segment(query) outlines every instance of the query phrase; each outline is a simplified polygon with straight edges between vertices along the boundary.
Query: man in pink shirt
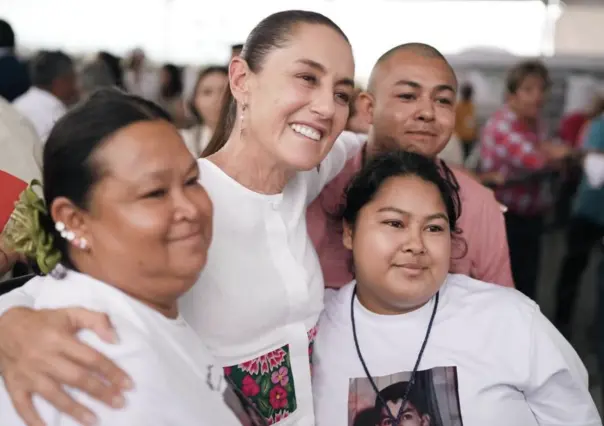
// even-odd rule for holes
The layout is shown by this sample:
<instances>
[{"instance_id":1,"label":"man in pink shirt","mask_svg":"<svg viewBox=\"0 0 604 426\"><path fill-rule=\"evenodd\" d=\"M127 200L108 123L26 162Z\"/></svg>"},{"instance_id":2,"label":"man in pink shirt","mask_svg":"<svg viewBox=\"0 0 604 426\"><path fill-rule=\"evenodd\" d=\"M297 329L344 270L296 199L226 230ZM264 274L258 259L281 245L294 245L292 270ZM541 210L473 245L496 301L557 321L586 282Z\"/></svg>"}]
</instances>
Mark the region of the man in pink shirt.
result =
<instances>
[{"instance_id":1,"label":"man in pink shirt","mask_svg":"<svg viewBox=\"0 0 604 426\"><path fill-rule=\"evenodd\" d=\"M344 191L351 178L361 167L366 157L378 152L399 149L417 152L434 159L447 143L454 129L457 82L454 72L444 57L433 47L418 43L411 43L395 47L382 56L373 69L367 92L360 94L357 106L365 109L372 122L364 149L347 163L344 169L324 190L308 209L307 218L309 233L318 252L327 287L339 288L354 278L351 269L351 253L342 245L342 228L338 213L343 201ZM502 209L491 191L461 169L450 169L443 164L443 172L459 184L462 210L459 226L463 231L452 252L451 272L465 274L481 280L505 286L513 286L505 227Z\"/></svg>"}]
</instances>

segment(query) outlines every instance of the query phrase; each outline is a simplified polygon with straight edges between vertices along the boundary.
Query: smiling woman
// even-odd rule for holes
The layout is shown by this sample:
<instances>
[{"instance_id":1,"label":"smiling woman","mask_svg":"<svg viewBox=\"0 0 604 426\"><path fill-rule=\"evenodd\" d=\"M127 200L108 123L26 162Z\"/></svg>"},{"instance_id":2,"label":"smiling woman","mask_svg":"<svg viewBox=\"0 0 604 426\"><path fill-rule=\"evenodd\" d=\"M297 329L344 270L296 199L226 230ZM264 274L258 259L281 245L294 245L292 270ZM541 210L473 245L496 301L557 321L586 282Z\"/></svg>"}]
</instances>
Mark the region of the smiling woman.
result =
<instances>
[{"instance_id":1,"label":"smiling woman","mask_svg":"<svg viewBox=\"0 0 604 426\"><path fill-rule=\"evenodd\" d=\"M105 403L93 399L80 390L82 374L60 357L42 355L34 364L39 368L51 364L59 367L67 385L61 391L51 386L51 394L34 397L34 404L44 424L73 425L73 420L49 404L69 397L89 407L94 413L77 412L86 422L111 425L160 424L239 424L224 402L221 387L213 388L207 378L212 359L199 338L179 314L176 300L192 287L205 264L212 233L212 204L204 188L200 185L198 167L164 112L152 103L113 91L104 91L94 95L60 120L51 133L44 150L44 200L39 198L33 185L23 193L3 237L17 251L33 258L42 271L54 273L28 281L22 291L35 297L33 308L63 310L68 307L84 308L109 314L115 333L101 333L103 340L89 330L79 332L77 338L60 345L68 354L78 347L82 350L74 359L81 361L95 359L103 370L112 362L121 367L111 375L113 384L97 375L85 379L88 391ZM0 382L0 405L3 426L24 425L17 413L23 401L13 395L16 411L9 400L8 390L18 390L15 363L3 362L3 378ZM120 387L130 389L125 398L119 395ZM170 410L162 408L168 402Z\"/></svg>"},{"instance_id":2,"label":"smiling woman","mask_svg":"<svg viewBox=\"0 0 604 426\"><path fill-rule=\"evenodd\" d=\"M309 426L315 425L311 386L311 357L318 319L323 306L323 276L306 229L305 209L330 179L339 173L348 159L359 151L363 139L348 133L335 140L342 133L349 115L349 101L353 92L354 64L350 43L337 25L321 14L304 11L283 11L263 19L250 34L240 56L233 58L228 69L231 95L204 158L198 161L204 185L214 205L213 242L198 282L180 302L181 312L205 343L244 404L239 413L243 418L251 413L257 424L290 424ZM129 255L142 264L145 260L158 277L167 278L163 268L179 265L187 274L192 271L192 259L201 254L204 244L196 251L191 239L172 241L196 233L199 221L187 220L194 212L182 193L189 193L190 176L178 175L184 188L168 195L166 186L154 186L167 176L142 176L136 166L128 162L132 178L141 179L140 200L111 199L117 219L128 212L137 218L137 226L97 238L115 248L122 237L131 237L134 229L160 231L164 257L155 252L144 255L151 247L151 239L143 238ZM85 409L53 395L61 382L70 382L65 373L74 363L62 352L38 344L59 328L65 345L74 345L64 329L46 319L64 315L64 310L48 313L14 309L0 317L0 363L15 376L26 375L31 381L14 381L13 393L22 398L21 412L31 416L27 395L38 391L61 410L80 414ZM20 348L31 354L60 360L47 372L22 361L29 359ZM169 215L168 199L179 205L178 223L184 226L160 227L155 220ZM89 377L98 377L98 366L92 361L76 368L87 384ZM148 149L157 155L159 163L176 161L177 155L164 151L149 142ZM9 294L0 302L0 308L24 303ZM36 323L36 327L19 333L19 325ZM78 383L82 389L97 397L98 392ZM168 138L167 129L154 128L156 132ZM132 279L129 290L142 282ZM124 154L124 163L137 156ZM4 361L19 358L21 365ZM93 219L89 227L101 230ZM188 395L198 397L199 393L179 392ZM173 420L165 424L187 424ZM70 359L80 359L72 351ZM153 207L153 214L143 214ZM154 406L165 407L165 401Z\"/></svg>"}]
</instances>

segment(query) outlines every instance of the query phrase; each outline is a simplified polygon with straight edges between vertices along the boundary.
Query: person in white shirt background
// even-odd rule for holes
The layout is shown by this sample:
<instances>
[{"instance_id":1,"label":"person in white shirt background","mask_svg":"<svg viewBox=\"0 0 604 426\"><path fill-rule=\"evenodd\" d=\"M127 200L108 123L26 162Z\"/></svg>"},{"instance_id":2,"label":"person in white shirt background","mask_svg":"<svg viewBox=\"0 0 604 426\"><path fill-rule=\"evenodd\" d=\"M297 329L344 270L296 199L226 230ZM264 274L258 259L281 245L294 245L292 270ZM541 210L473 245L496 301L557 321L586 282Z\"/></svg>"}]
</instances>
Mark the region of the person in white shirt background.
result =
<instances>
[{"instance_id":1,"label":"person in white shirt background","mask_svg":"<svg viewBox=\"0 0 604 426\"><path fill-rule=\"evenodd\" d=\"M323 306L324 284L319 262L307 232L305 210L329 180L339 173L348 159L359 152L363 139L356 134L342 133L348 117L354 82L354 62L350 43L340 28L328 18L315 12L289 10L271 15L258 24L248 37L241 55L232 59L229 70L230 96L204 158L198 162L205 187L214 205L213 242L198 283L181 299L181 311L228 377L260 412L265 421L269 424L311 426L315 424L311 383L310 352ZM60 384L73 382L70 375L75 369L82 380L75 386L97 398L96 393L87 386L88 379L100 373L95 361L74 363L86 351L74 343L73 330L57 324L68 314L63 310L32 310L36 296L26 288L9 293L0 299L0 311L10 309L0 316L0 366L12 377L22 377L9 388L22 417L32 418L34 411L29 403L31 394L38 394L62 411L81 419L85 408L60 390ZM55 359L52 365L36 363L41 359ZM107 381L114 382L114 375L101 373ZM115 371L114 365L103 371Z\"/></svg>"},{"instance_id":2,"label":"person in white shirt background","mask_svg":"<svg viewBox=\"0 0 604 426\"><path fill-rule=\"evenodd\" d=\"M463 275L448 274L452 242L460 237L457 225L460 203L459 194L441 174L433 162L417 154L401 152L389 153L371 160L354 179L347 192L343 218L345 224L344 243L353 253L356 280L340 290L326 295L326 307L321 319L314 349L314 393L317 425L354 425L359 412L375 418L366 425L508 426L562 425L598 426L602 424L588 389L587 372L572 347L542 314L536 304L514 289L488 284ZM400 383L397 397L384 397L385 388ZM418 392L424 403L416 402Z\"/></svg>"},{"instance_id":3,"label":"person in white shirt background","mask_svg":"<svg viewBox=\"0 0 604 426\"><path fill-rule=\"evenodd\" d=\"M200 181L197 163L183 145L176 129L165 112L149 102L109 89L95 94L60 120L51 133L44 151L44 201L38 197L33 184L23 195L3 235L12 248L36 260L43 275L26 283L28 293L35 295L36 309L83 308L106 313L113 325L115 336L84 330L78 333L83 359L113 360L131 377L122 386L131 389L125 396L111 396L111 386L99 377L83 377L70 368L67 390L72 397L90 407L96 416L88 413L86 424L117 425L236 425L241 424L223 400L222 369L213 367L211 358L197 335L182 318L177 308L177 299L192 287L205 263L212 236L212 204ZM0 382L0 409L3 426L15 426L24 424L12 406L7 391L16 379L8 368ZM38 396L33 400L43 422L50 426L62 426L79 424ZM76 389L83 380L106 405ZM62 359L39 357L39 364L61 365ZM212 373L216 378L214 385L208 378Z\"/></svg>"},{"instance_id":4,"label":"person in white shirt background","mask_svg":"<svg viewBox=\"0 0 604 426\"><path fill-rule=\"evenodd\" d=\"M30 70L32 87L25 93L13 101L13 106L32 122L43 144L54 125L66 112L68 107L79 100L79 92L77 78L72 59L61 51L46 51L38 54L32 61Z\"/></svg>"},{"instance_id":5,"label":"person in white shirt background","mask_svg":"<svg viewBox=\"0 0 604 426\"><path fill-rule=\"evenodd\" d=\"M142 49L138 48L133 50L128 60L127 70L124 74L124 86L129 93L139 96L151 101L158 101L160 94L160 77L156 70L152 69L147 62L145 54Z\"/></svg>"},{"instance_id":6,"label":"person in white shirt background","mask_svg":"<svg viewBox=\"0 0 604 426\"><path fill-rule=\"evenodd\" d=\"M197 123L189 128L181 131L185 143L194 157L199 158L211 139L219 120L226 89L229 83L228 76L228 68L224 66L209 66L201 71L198 76L197 81L194 87L193 94L189 107L193 115L196 119Z\"/></svg>"}]
</instances>

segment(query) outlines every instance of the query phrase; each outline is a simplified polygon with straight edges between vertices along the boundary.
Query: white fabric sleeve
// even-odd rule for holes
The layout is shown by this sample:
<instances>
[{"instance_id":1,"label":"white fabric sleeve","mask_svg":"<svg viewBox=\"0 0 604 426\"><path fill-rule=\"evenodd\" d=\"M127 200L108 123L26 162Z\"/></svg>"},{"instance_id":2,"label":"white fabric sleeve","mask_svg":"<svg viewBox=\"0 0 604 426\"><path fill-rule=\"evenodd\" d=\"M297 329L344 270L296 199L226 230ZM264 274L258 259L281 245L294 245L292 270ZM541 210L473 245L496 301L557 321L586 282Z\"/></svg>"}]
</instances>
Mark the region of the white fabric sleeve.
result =
<instances>
[{"instance_id":1,"label":"white fabric sleeve","mask_svg":"<svg viewBox=\"0 0 604 426\"><path fill-rule=\"evenodd\" d=\"M161 390L161 382L154 387L151 375L158 379L161 368L155 361L152 349L138 339L133 332L126 336L121 335L119 344L112 345L104 342L91 331L83 330L78 335L79 339L83 342L107 356L114 361L131 376L135 384L135 389L124 394L127 403L123 409L114 409L78 390L69 388L68 392L74 399L88 408L97 415L97 424L121 426L132 425L147 425L168 426L153 408L164 403L169 403L170 397ZM68 416L59 412L41 397L36 396L34 400L36 408L44 422L49 426L75 426L80 424Z\"/></svg>"},{"instance_id":2,"label":"white fabric sleeve","mask_svg":"<svg viewBox=\"0 0 604 426\"><path fill-rule=\"evenodd\" d=\"M139 331L126 332L125 328L120 326L120 344L107 344L91 331L81 331L78 336L81 341L112 359L130 376L135 384L134 389L124 394L126 403L122 409L114 409L78 390L68 389L69 394L76 400L91 410L97 417L97 424L111 426L173 426L174 415L171 411L172 401L180 397L178 391L166 385L169 381L165 377L162 366L151 347L137 336ZM49 426L78 426L79 424L67 415L59 412L41 397L35 397L35 405L44 422ZM187 419L182 426L234 425L238 423L233 413L227 410L219 406L207 413L208 418Z\"/></svg>"},{"instance_id":3,"label":"white fabric sleeve","mask_svg":"<svg viewBox=\"0 0 604 426\"><path fill-rule=\"evenodd\" d=\"M348 160L357 154L361 149L367 139L367 135L359 134L347 131L343 131L336 140L332 148L326 157L321 163L319 169L319 193L323 187L340 173Z\"/></svg>"},{"instance_id":4,"label":"white fabric sleeve","mask_svg":"<svg viewBox=\"0 0 604 426\"><path fill-rule=\"evenodd\" d=\"M588 182L591 187L596 188L601 188L604 184L604 154L596 153L587 153L583 166L584 172Z\"/></svg>"},{"instance_id":5,"label":"white fabric sleeve","mask_svg":"<svg viewBox=\"0 0 604 426\"><path fill-rule=\"evenodd\" d=\"M588 375L585 367L574 349L540 311L536 308L531 325L531 347L529 353L529 365L530 377L527 388L523 389L527 402L533 413L539 425L558 426L601 426L602 422L589 391L588 382Z\"/></svg>"},{"instance_id":6,"label":"white fabric sleeve","mask_svg":"<svg viewBox=\"0 0 604 426\"><path fill-rule=\"evenodd\" d=\"M26 307L33 308L36 299L43 288L44 282L45 281L43 277L34 277L24 285L0 297L0 315L1 315L8 310L15 307Z\"/></svg>"}]
</instances>

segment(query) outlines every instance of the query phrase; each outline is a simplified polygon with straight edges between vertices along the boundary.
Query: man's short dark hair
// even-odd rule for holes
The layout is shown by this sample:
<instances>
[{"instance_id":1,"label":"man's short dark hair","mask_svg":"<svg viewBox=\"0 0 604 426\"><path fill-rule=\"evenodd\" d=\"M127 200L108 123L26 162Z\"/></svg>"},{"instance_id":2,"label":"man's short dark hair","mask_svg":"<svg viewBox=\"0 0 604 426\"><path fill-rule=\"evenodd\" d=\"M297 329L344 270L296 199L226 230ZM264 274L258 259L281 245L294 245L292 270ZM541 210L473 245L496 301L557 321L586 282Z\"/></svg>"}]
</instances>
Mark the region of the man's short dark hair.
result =
<instances>
[{"instance_id":1,"label":"man's short dark hair","mask_svg":"<svg viewBox=\"0 0 604 426\"><path fill-rule=\"evenodd\" d=\"M15 35L13 30L11 26L7 21L0 19L0 48L11 48L11 49L15 47Z\"/></svg>"},{"instance_id":2,"label":"man's short dark hair","mask_svg":"<svg viewBox=\"0 0 604 426\"><path fill-rule=\"evenodd\" d=\"M52 85L53 81L74 71L74 65L72 59L67 55L60 51L42 51L32 60L30 65L32 84L39 87L48 87Z\"/></svg>"},{"instance_id":3,"label":"man's short dark hair","mask_svg":"<svg viewBox=\"0 0 604 426\"><path fill-rule=\"evenodd\" d=\"M381 63L387 60L391 56L396 53L402 51L409 51L424 57L439 59L443 60L447 62L446 58L439 50L432 46L424 43L416 42L407 43L401 44L390 49L386 52L380 56L376 63L376 65Z\"/></svg>"},{"instance_id":4,"label":"man's short dark hair","mask_svg":"<svg viewBox=\"0 0 604 426\"><path fill-rule=\"evenodd\" d=\"M542 79L546 88L550 88L551 82L548 70L544 63L538 60L527 60L519 63L509 70L506 80L506 89L509 94L515 94L522 83L528 76L537 76Z\"/></svg>"},{"instance_id":5,"label":"man's short dark hair","mask_svg":"<svg viewBox=\"0 0 604 426\"><path fill-rule=\"evenodd\" d=\"M446 58L439 50L432 46L424 43L416 42L411 42L398 45L390 49L380 56L373 68L370 77L367 91L373 93L375 89L377 72L379 68L394 55L400 52L410 52L417 55L428 58L442 60L448 67L455 78L456 78L456 74Z\"/></svg>"}]
</instances>

